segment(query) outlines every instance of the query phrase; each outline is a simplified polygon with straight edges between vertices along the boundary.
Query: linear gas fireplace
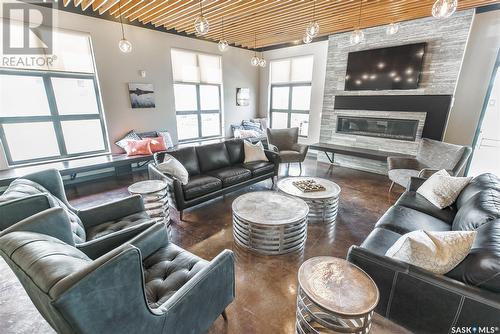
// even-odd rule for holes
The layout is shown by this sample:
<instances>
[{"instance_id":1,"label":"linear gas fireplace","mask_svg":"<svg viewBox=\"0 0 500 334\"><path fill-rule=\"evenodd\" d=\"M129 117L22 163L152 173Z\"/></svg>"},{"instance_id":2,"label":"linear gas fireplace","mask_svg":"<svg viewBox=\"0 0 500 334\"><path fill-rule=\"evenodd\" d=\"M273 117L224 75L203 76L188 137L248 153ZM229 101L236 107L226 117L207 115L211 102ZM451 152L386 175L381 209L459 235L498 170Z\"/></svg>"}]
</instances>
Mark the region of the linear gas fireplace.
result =
<instances>
[{"instance_id":1,"label":"linear gas fireplace","mask_svg":"<svg viewBox=\"0 0 500 334\"><path fill-rule=\"evenodd\" d=\"M406 119L379 118L371 117L361 117L345 116L337 115L337 127L336 132L342 134L348 134L353 135L392 139L408 141L415 141L419 122L418 120Z\"/></svg>"}]
</instances>

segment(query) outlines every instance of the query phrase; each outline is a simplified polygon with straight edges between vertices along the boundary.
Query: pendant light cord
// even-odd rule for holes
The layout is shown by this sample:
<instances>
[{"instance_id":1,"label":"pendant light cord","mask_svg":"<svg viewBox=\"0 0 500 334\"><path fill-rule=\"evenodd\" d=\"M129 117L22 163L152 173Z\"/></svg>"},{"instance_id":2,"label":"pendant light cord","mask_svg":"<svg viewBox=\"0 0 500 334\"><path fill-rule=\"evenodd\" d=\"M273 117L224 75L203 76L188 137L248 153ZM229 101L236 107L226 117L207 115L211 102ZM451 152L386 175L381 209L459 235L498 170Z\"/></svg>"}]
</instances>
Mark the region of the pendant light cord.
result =
<instances>
[{"instance_id":1,"label":"pendant light cord","mask_svg":"<svg viewBox=\"0 0 500 334\"><path fill-rule=\"evenodd\" d=\"M200 16L203 16L203 11L202 0L199 1L200 7Z\"/></svg>"},{"instance_id":2,"label":"pendant light cord","mask_svg":"<svg viewBox=\"0 0 500 334\"><path fill-rule=\"evenodd\" d=\"M358 21L358 29L362 28L360 26L361 19L362 9L362 4L363 0L360 0L359 12Z\"/></svg>"},{"instance_id":3,"label":"pendant light cord","mask_svg":"<svg viewBox=\"0 0 500 334\"><path fill-rule=\"evenodd\" d=\"M315 18L315 4L316 0L313 0L313 17L312 19L314 22Z\"/></svg>"},{"instance_id":4,"label":"pendant light cord","mask_svg":"<svg viewBox=\"0 0 500 334\"><path fill-rule=\"evenodd\" d=\"M122 39L125 39L124 33L124 29L122 20L121 5L121 0L120 0L118 4L119 4L119 9L120 21L122 33Z\"/></svg>"},{"instance_id":5,"label":"pendant light cord","mask_svg":"<svg viewBox=\"0 0 500 334\"><path fill-rule=\"evenodd\" d=\"M221 19L222 26L221 39L224 39L224 25L223 16Z\"/></svg>"}]
</instances>

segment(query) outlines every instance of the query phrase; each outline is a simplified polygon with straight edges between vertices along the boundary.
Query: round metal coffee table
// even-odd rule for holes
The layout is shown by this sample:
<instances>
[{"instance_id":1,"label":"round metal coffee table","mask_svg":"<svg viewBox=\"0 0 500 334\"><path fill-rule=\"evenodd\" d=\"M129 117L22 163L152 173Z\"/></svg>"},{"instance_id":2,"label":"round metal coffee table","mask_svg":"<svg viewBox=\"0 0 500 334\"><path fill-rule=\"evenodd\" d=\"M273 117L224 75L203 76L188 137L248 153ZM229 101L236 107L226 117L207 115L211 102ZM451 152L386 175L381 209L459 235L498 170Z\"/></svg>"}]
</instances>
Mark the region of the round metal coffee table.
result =
<instances>
[{"instance_id":1,"label":"round metal coffee table","mask_svg":"<svg viewBox=\"0 0 500 334\"><path fill-rule=\"evenodd\" d=\"M239 197L232 203L233 221L233 236L236 244L248 250L267 255L277 255L302 250L304 246L307 235L307 217L309 209L306 203L302 200L297 198L273 191L259 191L245 194Z\"/></svg>"},{"instance_id":2,"label":"round metal coffee table","mask_svg":"<svg viewBox=\"0 0 500 334\"><path fill-rule=\"evenodd\" d=\"M309 214L309 223L322 222L330 224L335 222L337 214L341 189L336 183L322 178L314 177L287 177L278 181L277 186L279 190L287 194L303 199L308 205L310 209ZM304 180L313 180L325 187L325 190L312 192L304 192L292 184L296 181L302 181Z\"/></svg>"},{"instance_id":3,"label":"round metal coffee table","mask_svg":"<svg viewBox=\"0 0 500 334\"><path fill-rule=\"evenodd\" d=\"M379 291L373 280L360 268L342 259L327 256L311 258L301 265L298 275L299 287L297 299L296 328L297 333L360 333L365 334L370 331L372 321L373 311L379 300Z\"/></svg>"},{"instance_id":4,"label":"round metal coffee table","mask_svg":"<svg viewBox=\"0 0 500 334\"><path fill-rule=\"evenodd\" d=\"M129 194L139 194L143 199L146 211L151 217L164 222L168 225L170 221L169 208L169 204L167 196L167 183L160 180L148 180L135 183L128 187Z\"/></svg>"}]
</instances>

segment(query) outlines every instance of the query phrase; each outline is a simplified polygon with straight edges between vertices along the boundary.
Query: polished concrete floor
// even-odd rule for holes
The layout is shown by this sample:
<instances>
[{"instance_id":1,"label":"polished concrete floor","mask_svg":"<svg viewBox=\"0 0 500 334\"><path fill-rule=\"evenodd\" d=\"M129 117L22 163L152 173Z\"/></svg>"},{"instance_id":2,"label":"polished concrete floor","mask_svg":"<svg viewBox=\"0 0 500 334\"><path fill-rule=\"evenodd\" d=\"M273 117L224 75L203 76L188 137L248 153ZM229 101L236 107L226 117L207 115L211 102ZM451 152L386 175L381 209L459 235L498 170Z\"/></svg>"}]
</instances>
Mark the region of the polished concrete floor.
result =
<instances>
[{"instance_id":1,"label":"polished concrete floor","mask_svg":"<svg viewBox=\"0 0 500 334\"><path fill-rule=\"evenodd\" d=\"M321 224L309 225L306 246L302 253L277 256L262 256L249 253L235 246L232 237L231 203L237 196L250 191L269 189L272 181L265 181L185 211L184 220L179 222L177 211L172 210L172 238L173 242L206 259L211 259L224 249L230 249L234 251L236 259L236 299L228 308L228 322L219 317L208 333L294 333L297 280L297 272L301 263L311 257L325 255L345 258L350 245L359 244L369 233L380 216L391 206L398 194L388 195L389 180L384 176L318 163L314 160L307 160L304 166L303 175L325 177L337 183L342 189L339 213L335 226L326 226ZM2 260L0 266L0 333L52 333L51 329L44 321L31 303L13 274ZM73 186L67 189L68 198L77 207L85 207L122 197L127 196L127 186L134 182L148 177L144 172L132 175ZM371 333L404 333L404 330L381 317L377 317ZM293 165L289 171L289 175L298 175L298 168ZM286 168L282 168L281 175L286 174Z\"/></svg>"}]
</instances>

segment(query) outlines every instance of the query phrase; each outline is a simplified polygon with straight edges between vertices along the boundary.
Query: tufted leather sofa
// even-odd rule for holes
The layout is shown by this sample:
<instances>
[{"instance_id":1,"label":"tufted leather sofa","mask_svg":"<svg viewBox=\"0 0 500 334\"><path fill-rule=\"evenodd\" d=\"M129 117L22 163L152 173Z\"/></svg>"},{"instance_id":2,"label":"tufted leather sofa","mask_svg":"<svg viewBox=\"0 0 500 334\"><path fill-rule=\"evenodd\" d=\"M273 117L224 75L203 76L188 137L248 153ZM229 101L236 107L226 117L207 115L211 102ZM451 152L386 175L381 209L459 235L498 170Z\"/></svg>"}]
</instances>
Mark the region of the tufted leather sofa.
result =
<instances>
[{"instance_id":1,"label":"tufted leather sofa","mask_svg":"<svg viewBox=\"0 0 500 334\"><path fill-rule=\"evenodd\" d=\"M274 181L274 177L278 175L279 159L277 154L266 150L265 154L269 161L261 161L245 163L243 139L235 139L220 143L182 148L168 153L181 162L189 174L189 181L185 186L173 176L163 173L157 169L156 165L164 160L165 152L154 153L155 164L148 165L150 179L160 179L168 182L169 203L180 212L181 216L184 209L191 207L257 182L270 178Z\"/></svg>"},{"instance_id":2,"label":"tufted leather sofa","mask_svg":"<svg viewBox=\"0 0 500 334\"><path fill-rule=\"evenodd\" d=\"M0 197L0 231L34 214L49 208L58 207L63 209L69 218L74 241L81 250L91 257L101 246L107 249L124 242L148 227L153 225L155 221L146 213L142 199L138 194L121 200L82 210L74 209L66 198L62 179L58 171L53 169L43 171L26 175L21 178L14 180Z\"/></svg>"},{"instance_id":3,"label":"tufted leather sofa","mask_svg":"<svg viewBox=\"0 0 500 334\"><path fill-rule=\"evenodd\" d=\"M15 273L33 302L47 322L59 333L134 333L166 333L170 334L203 333L234 299L235 287L233 253L227 249L210 261L206 261L169 242L167 229L163 223L153 225L126 243L112 250L99 253L97 259L92 259L75 247L68 217L62 208L53 208L41 212L14 225L0 233L0 254Z\"/></svg>"},{"instance_id":4,"label":"tufted leather sofa","mask_svg":"<svg viewBox=\"0 0 500 334\"><path fill-rule=\"evenodd\" d=\"M377 222L374 229L361 245L351 247L348 254L348 260L363 268L376 282L380 291L380 301L375 311L417 333L451 333L453 327L484 326L500 327L500 179L492 174L482 174L474 179L461 193L455 203L450 207L440 210L416 192L425 179L413 177L407 190L389 210ZM436 275L425 270L385 256L386 251L405 233L420 229L432 231L464 231L476 230L477 234L472 249L467 257L456 268L444 275Z\"/></svg>"}]
</instances>

